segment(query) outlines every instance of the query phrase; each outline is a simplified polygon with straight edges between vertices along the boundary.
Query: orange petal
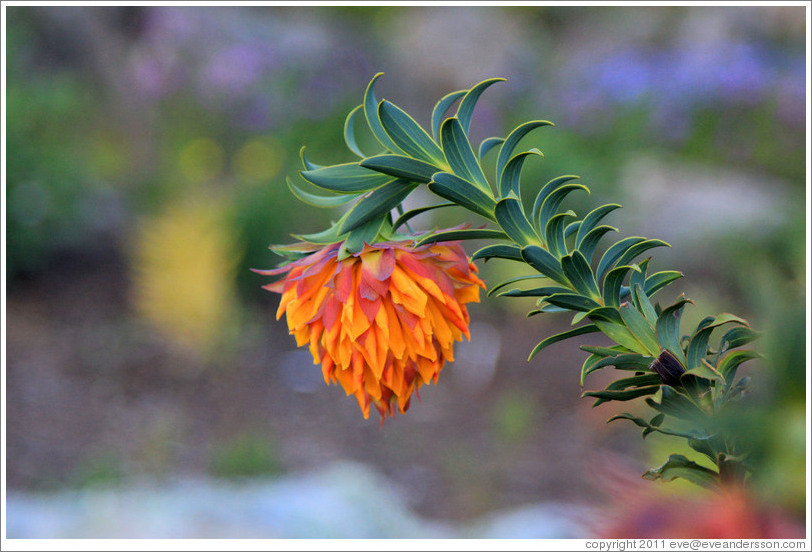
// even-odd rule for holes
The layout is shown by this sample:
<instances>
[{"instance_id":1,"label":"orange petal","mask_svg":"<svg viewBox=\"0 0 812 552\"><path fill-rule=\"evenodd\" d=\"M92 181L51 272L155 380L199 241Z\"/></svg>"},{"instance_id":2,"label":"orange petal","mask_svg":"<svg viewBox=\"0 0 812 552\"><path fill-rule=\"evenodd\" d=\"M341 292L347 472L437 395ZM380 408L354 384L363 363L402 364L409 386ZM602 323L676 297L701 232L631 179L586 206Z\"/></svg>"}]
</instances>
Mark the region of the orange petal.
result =
<instances>
[{"instance_id":1,"label":"orange petal","mask_svg":"<svg viewBox=\"0 0 812 552\"><path fill-rule=\"evenodd\" d=\"M361 253L360 257L363 265L363 270L371 275L378 281L383 281L389 278L395 266L395 252L390 248L385 249L369 250Z\"/></svg>"},{"instance_id":2,"label":"orange petal","mask_svg":"<svg viewBox=\"0 0 812 552\"><path fill-rule=\"evenodd\" d=\"M398 295L396 301L402 304L411 312L419 316L423 316L425 312L425 306L427 299L427 294L419 288L411 278L400 268L396 266L392 274L392 286L390 290L394 299Z\"/></svg>"}]
</instances>

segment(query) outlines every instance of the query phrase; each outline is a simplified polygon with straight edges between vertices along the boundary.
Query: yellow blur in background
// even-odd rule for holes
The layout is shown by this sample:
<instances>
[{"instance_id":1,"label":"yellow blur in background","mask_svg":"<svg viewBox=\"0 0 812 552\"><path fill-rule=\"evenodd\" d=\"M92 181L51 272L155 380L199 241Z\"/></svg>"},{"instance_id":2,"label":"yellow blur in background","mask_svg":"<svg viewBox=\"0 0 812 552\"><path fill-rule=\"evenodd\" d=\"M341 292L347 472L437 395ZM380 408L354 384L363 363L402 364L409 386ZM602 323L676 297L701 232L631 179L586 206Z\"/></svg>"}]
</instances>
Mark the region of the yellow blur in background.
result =
<instances>
[{"instance_id":1,"label":"yellow blur in background","mask_svg":"<svg viewBox=\"0 0 812 552\"><path fill-rule=\"evenodd\" d=\"M234 275L239 259L236 237L228 222L228 214L224 203L212 196L180 197L169 204L156 216L142 221L135 237L132 255L133 273L133 302L138 313L152 324L173 344L184 349L210 354L223 344L229 333L228 328L234 324L237 308Z\"/></svg>"}]
</instances>

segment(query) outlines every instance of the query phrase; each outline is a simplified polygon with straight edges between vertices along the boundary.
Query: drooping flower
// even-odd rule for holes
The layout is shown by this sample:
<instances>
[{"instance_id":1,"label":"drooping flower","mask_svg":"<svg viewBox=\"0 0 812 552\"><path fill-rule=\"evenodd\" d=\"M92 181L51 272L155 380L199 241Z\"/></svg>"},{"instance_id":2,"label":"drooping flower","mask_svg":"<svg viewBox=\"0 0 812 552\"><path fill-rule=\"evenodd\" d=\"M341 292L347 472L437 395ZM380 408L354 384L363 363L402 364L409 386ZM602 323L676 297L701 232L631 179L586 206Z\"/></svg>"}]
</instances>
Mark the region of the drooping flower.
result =
<instances>
[{"instance_id":1,"label":"drooping flower","mask_svg":"<svg viewBox=\"0 0 812 552\"><path fill-rule=\"evenodd\" d=\"M355 395L366 419L373 404L383 418L395 414L395 403L402 414L408 409L411 397L421 385L436 382L445 362L453 360L453 343L469 337L467 303L479 301L479 287L485 287L458 242L443 242L413 247L407 242L387 242L367 245L359 252L339 260L340 243L323 246L306 244L300 249L313 251L305 257L273 270L256 270L259 274L272 275L285 274L283 279L262 287L282 295L276 318L286 315L290 333L295 336L298 347L308 345L315 364L321 364L325 382L341 384L347 395Z\"/></svg>"}]
</instances>

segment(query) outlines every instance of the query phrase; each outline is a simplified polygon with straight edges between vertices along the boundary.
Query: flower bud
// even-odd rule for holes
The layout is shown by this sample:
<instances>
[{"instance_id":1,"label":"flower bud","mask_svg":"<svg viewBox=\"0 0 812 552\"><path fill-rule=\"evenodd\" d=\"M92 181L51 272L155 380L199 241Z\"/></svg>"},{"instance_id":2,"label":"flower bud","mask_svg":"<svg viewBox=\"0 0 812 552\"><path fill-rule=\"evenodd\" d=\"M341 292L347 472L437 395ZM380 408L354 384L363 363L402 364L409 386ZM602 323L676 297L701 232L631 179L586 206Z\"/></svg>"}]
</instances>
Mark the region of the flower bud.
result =
<instances>
[{"instance_id":1,"label":"flower bud","mask_svg":"<svg viewBox=\"0 0 812 552\"><path fill-rule=\"evenodd\" d=\"M685 373L685 369L674 355L669 350L663 350L659 357L650 364L650 369L657 373L660 377L663 384L675 387L681 386L680 379L681 375Z\"/></svg>"}]
</instances>

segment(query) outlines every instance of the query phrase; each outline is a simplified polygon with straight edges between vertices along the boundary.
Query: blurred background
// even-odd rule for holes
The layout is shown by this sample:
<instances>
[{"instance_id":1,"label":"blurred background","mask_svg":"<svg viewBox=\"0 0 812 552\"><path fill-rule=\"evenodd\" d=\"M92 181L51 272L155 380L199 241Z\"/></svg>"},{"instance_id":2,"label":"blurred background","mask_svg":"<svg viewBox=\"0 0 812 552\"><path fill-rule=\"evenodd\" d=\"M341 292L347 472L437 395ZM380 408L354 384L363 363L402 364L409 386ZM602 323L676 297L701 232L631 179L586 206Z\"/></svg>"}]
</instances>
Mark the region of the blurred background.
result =
<instances>
[{"instance_id":1,"label":"blurred background","mask_svg":"<svg viewBox=\"0 0 812 552\"><path fill-rule=\"evenodd\" d=\"M703 499L689 485L641 483L640 474L682 449L680 443L651 436L644 442L633 425L603 423L624 406L612 403L595 408L581 396L578 340L557 344L528 363L525 357L540 339L568 328L569 318L524 316L533 304L514 299L492 299L472 307L472 341L457 346L457 362L446 367L437 386L425 386L407 414L385 422L363 419L355 400L324 384L320 371L274 318L278 297L259 288L268 281L248 270L277 264L267 246L292 241L288 234L318 231L341 213L302 205L288 192L285 177L297 178L301 146L317 164L352 160L342 141L342 124L375 72L385 72L376 89L426 126L434 101L492 76L509 79L485 92L473 117L472 139L504 135L526 119L549 119L557 124L524 139L547 156L527 164L526 190L562 174L579 174L593 195L568 199L579 214L607 201L624 204L609 220L623 234L665 238L674 248L655 251L654 269L680 269L686 276L663 293L662 302L684 292L697 303L685 313L684 333L705 315L733 311L766 333L757 346L768 358L745 366L755 385L733 430L755 450L754 510L768 510L802 533L806 500L805 239L806 16L804 7L152 7L7 7L6 168L6 475L8 538L55 537L591 537L637 517L629 497L654 494L654 502ZM486 282L496 283L516 269L494 261L481 268ZM414 220L424 228L462 223L459 212ZM615 375L597 374L585 387L599 388Z\"/></svg>"}]
</instances>

